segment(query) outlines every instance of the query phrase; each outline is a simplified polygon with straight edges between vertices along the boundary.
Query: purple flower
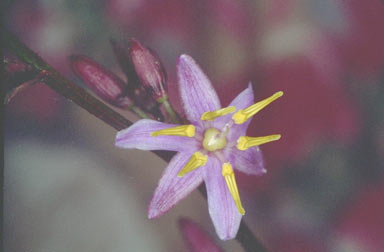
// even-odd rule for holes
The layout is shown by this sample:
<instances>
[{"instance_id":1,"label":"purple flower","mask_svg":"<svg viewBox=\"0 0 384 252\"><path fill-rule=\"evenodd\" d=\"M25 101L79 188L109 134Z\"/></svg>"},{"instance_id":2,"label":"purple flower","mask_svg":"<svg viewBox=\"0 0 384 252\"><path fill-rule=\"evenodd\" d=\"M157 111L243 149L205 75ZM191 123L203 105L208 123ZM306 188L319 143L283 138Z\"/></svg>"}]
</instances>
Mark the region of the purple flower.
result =
<instances>
[{"instance_id":1,"label":"purple flower","mask_svg":"<svg viewBox=\"0 0 384 252\"><path fill-rule=\"evenodd\" d=\"M166 150L178 152L172 159L163 174L148 209L148 218L159 217L198 186L204 180L206 187L209 212L218 235L221 239L226 240L234 238L238 230L241 218L245 212L241 203L233 169L234 168L247 174L258 175L265 173L262 156L258 145L279 139L281 135L274 135L262 137L249 137L245 136L247 128L253 115L283 94L279 92L264 100L254 104L253 90L251 84L233 100L228 107L222 108L218 97L209 80L192 58L186 55L181 55L177 66L179 82L179 88L186 115L191 124L187 125L174 125L151 120L140 120L130 127L119 132L116 137L116 146L124 148L134 148L144 150Z\"/></svg>"}]
</instances>

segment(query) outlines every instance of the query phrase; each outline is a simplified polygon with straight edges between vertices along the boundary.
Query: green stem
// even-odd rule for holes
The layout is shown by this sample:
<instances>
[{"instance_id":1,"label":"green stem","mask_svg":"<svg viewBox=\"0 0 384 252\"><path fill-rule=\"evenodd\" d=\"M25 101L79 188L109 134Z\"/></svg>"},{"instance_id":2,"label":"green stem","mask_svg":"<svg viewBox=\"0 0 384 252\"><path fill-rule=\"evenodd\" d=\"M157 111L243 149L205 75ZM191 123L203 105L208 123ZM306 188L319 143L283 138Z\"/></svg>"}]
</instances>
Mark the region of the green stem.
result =
<instances>
[{"instance_id":1,"label":"green stem","mask_svg":"<svg viewBox=\"0 0 384 252\"><path fill-rule=\"evenodd\" d=\"M142 118L147 119L150 117L142 110L138 107L137 107L134 105L133 105L128 108Z\"/></svg>"},{"instance_id":2,"label":"green stem","mask_svg":"<svg viewBox=\"0 0 384 252\"><path fill-rule=\"evenodd\" d=\"M166 96L165 98L159 99L159 101L158 102L164 106L164 108L170 117L172 122L176 124L180 124L181 122L181 121L176 113L169 102L168 98Z\"/></svg>"},{"instance_id":3,"label":"green stem","mask_svg":"<svg viewBox=\"0 0 384 252\"><path fill-rule=\"evenodd\" d=\"M12 34L6 30L3 29L4 47L12 52L25 62L30 64L44 76L44 83L53 89L58 93L70 100L117 130L121 130L130 126L132 123L124 117L91 95L85 90L69 81L48 64L39 56L21 42ZM242 220L236 238L243 247L246 252L265 252L267 251L252 233L246 223ZM168 163L174 153L162 151L152 151ZM179 121L168 101L163 103L167 111L176 123ZM205 189L202 185L199 189L205 196Z\"/></svg>"}]
</instances>

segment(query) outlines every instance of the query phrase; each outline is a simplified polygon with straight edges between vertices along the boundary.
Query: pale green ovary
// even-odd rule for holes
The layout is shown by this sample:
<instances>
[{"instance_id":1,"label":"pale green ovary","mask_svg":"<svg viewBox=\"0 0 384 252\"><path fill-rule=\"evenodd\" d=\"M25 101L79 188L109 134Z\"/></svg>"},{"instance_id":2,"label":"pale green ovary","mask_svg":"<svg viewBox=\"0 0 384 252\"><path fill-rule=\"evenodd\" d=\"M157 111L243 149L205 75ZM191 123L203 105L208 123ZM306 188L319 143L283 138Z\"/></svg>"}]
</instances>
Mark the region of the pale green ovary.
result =
<instances>
[{"instance_id":1,"label":"pale green ovary","mask_svg":"<svg viewBox=\"0 0 384 252\"><path fill-rule=\"evenodd\" d=\"M218 129L214 128L209 128L205 131L204 135L203 144L203 148L208 151L214 151L222 149L226 146L227 143L225 135L222 135L220 131Z\"/></svg>"}]
</instances>

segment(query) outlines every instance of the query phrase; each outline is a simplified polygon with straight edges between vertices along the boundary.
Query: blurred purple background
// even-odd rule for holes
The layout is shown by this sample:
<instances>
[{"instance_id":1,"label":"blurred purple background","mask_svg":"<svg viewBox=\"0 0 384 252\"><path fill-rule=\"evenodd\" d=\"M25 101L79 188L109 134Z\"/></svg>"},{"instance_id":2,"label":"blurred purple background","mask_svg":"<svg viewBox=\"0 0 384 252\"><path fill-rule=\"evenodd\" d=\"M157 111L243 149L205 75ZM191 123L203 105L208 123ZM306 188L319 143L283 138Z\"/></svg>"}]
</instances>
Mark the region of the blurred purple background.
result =
<instances>
[{"instance_id":1,"label":"blurred purple background","mask_svg":"<svg viewBox=\"0 0 384 252\"><path fill-rule=\"evenodd\" d=\"M177 57L184 52L196 59L210 78L225 105L252 81L257 101L281 89L285 96L258 114L252 122L248 135L257 136L278 133L282 134L282 140L261 147L265 156L268 173L260 177L238 175L239 189L247 212L245 219L255 233L271 251L293 252L318 251L343 252L384 251L384 201L384 101L384 2L377 0L356 1L322 0L264 0L260 1L202 0L113 0L83 1L15 0L6 5L5 26L68 78L83 86L70 70L68 56L76 53L90 56L122 77L109 43L110 38L123 41L133 36L156 51L165 65L169 78L170 101L181 111L175 77ZM149 152L117 149L114 145L115 131L42 84L37 84L18 95L5 109L4 239L5 251L39 251L43 252L74 251L186 251L176 220L181 216L188 216L200 223L215 237L214 230L209 218L205 200L195 192L158 220L147 220L146 209L161 173L166 164ZM242 251L236 240L227 242L217 241L227 251ZM138 119L131 114L120 111L132 120Z\"/></svg>"}]
</instances>

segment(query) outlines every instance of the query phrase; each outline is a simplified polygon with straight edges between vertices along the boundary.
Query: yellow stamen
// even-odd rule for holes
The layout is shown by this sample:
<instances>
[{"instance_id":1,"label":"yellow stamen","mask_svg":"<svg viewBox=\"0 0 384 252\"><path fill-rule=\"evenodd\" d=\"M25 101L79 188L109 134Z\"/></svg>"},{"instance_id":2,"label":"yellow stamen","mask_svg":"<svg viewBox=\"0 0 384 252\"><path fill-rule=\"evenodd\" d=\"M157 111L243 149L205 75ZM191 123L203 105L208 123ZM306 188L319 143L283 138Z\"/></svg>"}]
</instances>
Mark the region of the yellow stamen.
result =
<instances>
[{"instance_id":1,"label":"yellow stamen","mask_svg":"<svg viewBox=\"0 0 384 252\"><path fill-rule=\"evenodd\" d=\"M232 118L236 124L242 124L272 102L283 95L283 91L279 91L273 95L259 102L254 104L247 108L243 110L239 110L234 114L233 114Z\"/></svg>"},{"instance_id":2,"label":"yellow stamen","mask_svg":"<svg viewBox=\"0 0 384 252\"><path fill-rule=\"evenodd\" d=\"M208 156L204 155L203 154L199 152L195 152L191 157L187 163L182 170L179 171L178 176L179 177L183 177L185 174L190 172L200 167L205 165L208 159Z\"/></svg>"},{"instance_id":3,"label":"yellow stamen","mask_svg":"<svg viewBox=\"0 0 384 252\"><path fill-rule=\"evenodd\" d=\"M206 112L202 114L201 119L202 120L207 120L212 121L219 117L226 115L230 113L233 113L236 109L236 107L232 106L228 106L230 107L223 108L218 110Z\"/></svg>"},{"instance_id":4,"label":"yellow stamen","mask_svg":"<svg viewBox=\"0 0 384 252\"><path fill-rule=\"evenodd\" d=\"M153 132L151 132L151 136L159 136L163 135L176 136L181 136L194 137L195 135L195 126L191 125L181 125L183 126L178 126L170 128L160 130Z\"/></svg>"},{"instance_id":5,"label":"yellow stamen","mask_svg":"<svg viewBox=\"0 0 384 252\"><path fill-rule=\"evenodd\" d=\"M240 150L246 150L251 147L260 145L273 141L279 140L281 137L281 135L280 134L277 134L273 135L266 136L260 137L253 137L243 136L239 137L238 141L237 142L237 148Z\"/></svg>"},{"instance_id":6,"label":"yellow stamen","mask_svg":"<svg viewBox=\"0 0 384 252\"><path fill-rule=\"evenodd\" d=\"M245 214L245 211L242 205L239 194L237 186L233 169L230 163L224 163L222 167L222 174L224 177L228 188L232 196L236 206L240 214L243 215Z\"/></svg>"}]
</instances>

